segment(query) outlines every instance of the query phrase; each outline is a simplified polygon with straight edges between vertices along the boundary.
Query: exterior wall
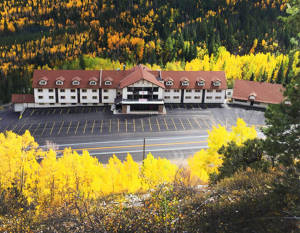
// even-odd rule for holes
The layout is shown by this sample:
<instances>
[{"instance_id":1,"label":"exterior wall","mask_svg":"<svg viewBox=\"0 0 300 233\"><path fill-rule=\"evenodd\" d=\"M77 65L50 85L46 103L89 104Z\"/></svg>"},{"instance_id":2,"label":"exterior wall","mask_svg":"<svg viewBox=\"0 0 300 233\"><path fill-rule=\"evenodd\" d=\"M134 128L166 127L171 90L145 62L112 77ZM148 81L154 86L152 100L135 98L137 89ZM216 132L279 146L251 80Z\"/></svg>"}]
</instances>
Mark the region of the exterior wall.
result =
<instances>
[{"instance_id":1,"label":"exterior wall","mask_svg":"<svg viewBox=\"0 0 300 233\"><path fill-rule=\"evenodd\" d=\"M102 89L102 103L113 103L115 102L116 94L117 94L117 90L115 89ZM108 97L106 100L105 97Z\"/></svg>"},{"instance_id":2,"label":"exterior wall","mask_svg":"<svg viewBox=\"0 0 300 233\"><path fill-rule=\"evenodd\" d=\"M211 90L211 92L208 92L208 90L205 90L205 98L204 103L224 103L225 99L225 90L221 90L221 92L217 92L217 90Z\"/></svg>"},{"instance_id":3,"label":"exterior wall","mask_svg":"<svg viewBox=\"0 0 300 233\"><path fill-rule=\"evenodd\" d=\"M153 92L153 94L158 95L158 99L163 99L163 92L164 92L163 88L159 87L156 85L152 83L145 80L141 80L133 84L128 86L129 87L158 87L158 92ZM123 88L123 99L127 99L128 98L127 96L134 93L130 92L128 92L127 87L125 88Z\"/></svg>"},{"instance_id":4,"label":"exterior wall","mask_svg":"<svg viewBox=\"0 0 300 233\"><path fill-rule=\"evenodd\" d=\"M226 97L227 99L231 99L233 94L233 89L227 89L226 92Z\"/></svg>"},{"instance_id":5,"label":"exterior wall","mask_svg":"<svg viewBox=\"0 0 300 233\"><path fill-rule=\"evenodd\" d=\"M58 102L61 103L66 103L64 104L71 103L78 103L78 98L77 89L58 89ZM71 90L74 90L74 92L71 92ZM64 96L66 98L61 98ZM64 90L64 92L61 91Z\"/></svg>"},{"instance_id":6,"label":"exterior wall","mask_svg":"<svg viewBox=\"0 0 300 233\"><path fill-rule=\"evenodd\" d=\"M258 107L261 108L266 108L268 104L264 103L261 103L255 102L252 106L250 101L243 102L245 101L240 101L237 99L233 99L232 103L235 104L246 106Z\"/></svg>"},{"instance_id":7,"label":"exterior wall","mask_svg":"<svg viewBox=\"0 0 300 233\"><path fill-rule=\"evenodd\" d=\"M80 89L80 103L98 103L100 102L99 97L99 89ZM96 97L96 99L93 99L93 97ZM83 91L86 90L86 92Z\"/></svg>"},{"instance_id":8,"label":"exterior wall","mask_svg":"<svg viewBox=\"0 0 300 233\"><path fill-rule=\"evenodd\" d=\"M164 102L167 103L180 103L181 101L181 90L179 89L165 89L164 92ZM179 90L179 92L174 91L176 90ZM165 98L168 97L170 98Z\"/></svg>"},{"instance_id":9,"label":"exterior wall","mask_svg":"<svg viewBox=\"0 0 300 233\"><path fill-rule=\"evenodd\" d=\"M202 96L203 90L199 90L199 93L198 91L197 93L195 89L187 90L185 88L184 93L184 97L183 102L186 103L202 103Z\"/></svg>"},{"instance_id":10,"label":"exterior wall","mask_svg":"<svg viewBox=\"0 0 300 233\"><path fill-rule=\"evenodd\" d=\"M54 88L50 90L53 90L51 93L48 88L34 88L34 95L35 103L56 103L56 97L55 90ZM41 92L38 91L41 90ZM52 100L51 98L52 96ZM40 98L41 97L43 98Z\"/></svg>"}]
</instances>

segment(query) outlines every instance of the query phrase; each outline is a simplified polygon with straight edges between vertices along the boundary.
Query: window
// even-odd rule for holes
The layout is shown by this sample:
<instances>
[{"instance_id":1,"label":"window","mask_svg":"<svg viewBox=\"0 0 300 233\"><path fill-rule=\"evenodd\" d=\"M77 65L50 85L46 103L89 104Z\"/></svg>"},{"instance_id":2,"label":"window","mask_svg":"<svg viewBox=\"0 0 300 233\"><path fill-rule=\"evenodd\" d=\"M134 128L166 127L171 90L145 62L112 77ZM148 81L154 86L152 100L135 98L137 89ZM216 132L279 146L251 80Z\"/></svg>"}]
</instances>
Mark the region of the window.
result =
<instances>
[{"instance_id":1,"label":"window","mask_svg":"<svg viewBox=\"0 0 300 233\"><path fill-rule=\"evenodd\" d=\"M72 103L72 105L76 105L76 103Z\"/></svg>"},{"instance_id":2,"label":"window","mask_svg":"<svg viewBox=\"0 0 300 233\"><path fill-rule=\"evenodd\" d=\"M93 96L92 99L97 99L97 96Z\"/></svg>"},{"instance_id":3,"label":"window","mask_svg":"<svg viewBox=\"0 0 300 233\"><path fill-rule=\"evenodd\" d=\"M186 93L191 93L193 91L191 90L186 90Z\"/></svg>"},{"instance_id":4,"label":"window","mask_svg":"<svg viewBox=\"0 0 300 233\"><path fill-rule=\"evenodd\" d=\"M87 96L82 96L82 99L87 99Z\"/></svg>"},{"instance_id":5,"label":"window","mask_svg":"<svg viewBox=\"0 0 300 233\"><path fill-rule=\"evenodd\" d=\"M216 96L215 99L221 99L221 97L220 96Z\"/></svg>"},{"instance_id":6,"label":"window","mask_svg":"<svg viewBox=\"0 0 300 233\"><path fill-rule=\"evenodd\" d=\"M98 91L95 89L93 89L92 92L95 93Z\"/></svg>"},{"instance_id":7,"label":"window","mask_svg":"<svg viewBox=\"0 0 300 233\"><path fill-rule=\"evenodd\" d=\"M229 91L228 90L227 95L231 95L231 92Z\"/></svg>"},{"instance_id":8,"label":"window","mask_svg":"<svg viewBox=\"0 0 300 233\"><path fill-rule=\"evenodd\" d=\"M206 99L212 99L212 96L207 96Z\"/></svg>"},{"instance_id":9,"label":"window","mask_svg":"<svg viewBox=\"0 0 300 233\"><path fill-rule=\"evenodd\" d=\"M216 92L220 93L221 92L223 91L221 90L216 90Z\"/></svg>"},{"instance_id":10,"label":"window","mask_svg":"<svg viewBox=\"0 0 300 233\"><path fill-rule=\"evenodd\" d=\"M153 92L158 92L158 87L154 87L153 90Z\"/></svg>"},{"instance_id":11,"label":"window","mask_svg":"<svg viewBox=\"0 0 300 233\"><path fill-rule=\"evenodd\" d=\"M173 85L173 81L170 81L170 80L166 82L167 87L168 86L172 86Z\"/></svg>"},{"instance_id":12,"label":"window","mask_svg":"<svg viewBox=\"0 0 300 233\"><path fill-rule=\"evenodd\" d=\"M73 93L77 91L75 89L71 89L71 93L72 91Z\"/></svg>"},{"instance_id":13,"label":"window","mask_svg":"<svg viewBox=\"0 0 300 233\"><path fill-rule=\"evenodd\" d=\"M63 81L59 80L57 80L56 83L56 85L63 85Z\"/></svg>"},{"instance_id":14,"label":"window","mask_svg":"<svg viewBox=\"0 0 300 233\"><path fill-rule=\"evenodd\" d=\"M235 101L240 102L246 103L248 101L246 100L241 100L235 99Z\"/></svg>"},{"instance_id":15,"label":"window","mask_svg":"<svg viewBox=\"0 0 300 233\"><path fill-rule=\"evenodd\" d=\"M170 96L165 96L164 99L170 99Z\"/></svg>"},{"instance_id":16,"label":"window","mask_svg":"<svg viewBox=\"0 0 300 233\"><path fill-rule=\"evenodd\" d=\"M170 92L170 90L165 90L165 92Z\"/></svg>"},{"instance_id":17,"label":"window","mask_svg":"<svg viewBox=\"0 0 300 233\"><path fill-rule=\"evenodd\" d=\"M43 96L38 96L38 99L43 99Z\"/></svg>"},{"instance_id":18,"label":"window","mask_svg":"<svg viewBox=\"0 0 300 233\"><path fill-rule=\"evenodd\" d=\"M54 99L54 96L49 96L49 99Z\"/></svg>"},{"instance_id":19,"label":"window","mask_svg":"<svg viewBox=\"0 0 300 233\"><path fill-rule=\"evenodd\" d=\"M128 87L127 90L129 92L131 92L135 89L132 87Z\"/></svg>"},{"instance_id":20,"label":"window","mask_svg":"<svg viewBox=\"0 0 300 233\"><path fill-rule=\"evenodd\" d=\"M173 99L179 99L179 96L174 96Z\"/></svg>"},{"instance_id":21,"label":"window","mask_svg":"<svg viewBox=\"0 0 300 233\"><path fill-rule=\"evenodd\" d=\"M65 96L60 96L61 99L65 99Z\"/></svg>"},{"instance_id":22,"label":"window","mask_svg":"<svg viewBox=\"0 0 300 233\"><path fill-rule=\"evenodd\" d=\"M76 99L76 96L71 96L71 99Z\"/></svg>"},{"instance_id":23,"label":"window","mask_svg":"<svg viewBox=\"0 0 300 233\"><path fill-rule=\"evenodd\" d=\"M189 85L189 81L182 81L181 84L183 86L188 86Z\"/></svg>"},{"instance_id":24,"label":"window","mask_svg":"<svg viewBox=\"0 0 300 233\"><path fill-rule=\"evenodd\" d=\"M106 82L105 80L105 85L112 85L112 82L108 80Z\"/></svg>"},{"instance_id":25,"label":"window","mask_svg":"<svg viewBox=\"0 0 300 233\"><path fill-rule=\"evenodd\" d=\"M107 93L108 91L108 89L102 89L104 90L102 91Z\"/></svg>"},{"instance_id":26,"label":"window","mask_svg":"<svg viewBox=\"0 0 300 233\"><path fill-rule=\"evenodd\" d=\"M203 90L195 90L195 92L199 93L200 92Z\"/></svg>"},{"instance_id":27,"label":"window","mask_svg":"<svg viewBox=\"0 0 300 233\"><path fill-rule=\"evenodd\" d=\"M219 81L215 81L214 80L213 85L217 87L221 85L221 82Z\"/></svg>"},{"instance_id":28,"label":"window","mask_svg":"<svg viewBox=\"0 0 300 233\"><path fill-rule=\"evenodd\" d=\"M96 85L98 83L95 81L90 81L89 84L92 85Z\"/></svg>"},{"instance_id":29,"label":"window","mask_svg":"<svg viewBox=\"0 0 300 233\"><path fill-rule=\"evenodd\" d=\"M85 89L80 90L84 93L86 93L88 91Z\"/></svg>"},{"instance_id":30,"label":"window","mask_svg":"<svg viewBox=\"0 0 300 233\"><path fill-rule=\"evenodd\" d=\"M74 80L72 83L72 85L79 85L81 83L77 80Z\"/></svg>"},{"instance_id":31,"label":"window","mask_svg":"<svg viewBox=\"0 0 300 233\"><path fill-rule=\"evenodd\" d=\"M46 85L47 83L47 81L45 80L40 80L39 83L39 85Z\"/></svg>"},{"instance_id":32,"label":"window","mask_svg":"<svg viewBox=\"0 0 300 233\"><path fill-rule=\"evenodd\" d=\"M39 105L44 105L44 103L39 103Z\"/></svg>"},{"instance_id":33,"label":"window","mask_svg":"<svg viewBox=\"0 0 300 233\"><path fill-rule=\"evenodd\" d=\"M60 92L65 92L65 89L60 89Z\"/></svg>"},{"instance_id":34,"label":"window","mask_svg":"<svg viewBox=\"0 0 300 233\"><path fill-rule=\"evenodd\" d=\"M197 84L199 86L204 86L205 85L205 81L201 80L202 81L198 81Z\"/></svg>"},{"instance_id":35,"label":"window","mask_svg":"<svg viewBox=\"0 0 300 233\"><path fill-rule=\"evenodd\" d=\"M104 99L108 99L108 96L104 96Z\"/></svg>"},{"instance_id":36,"label":"window","mask_svg":"<svg viewBox=\"0 0 300 233\"><path fill-rule=\"evenodd\" d=\"M195 96L194 99L200 99L200 96Z\"/></svg>"},{"instance_id":37,"label":"window","mask_svg":"<svg viewBox=\"0 0 300 233\"><path fill-rule=\"evenodd\" d=\"M66 105L66 103L61 103L61 105Z\"/></svg>"},{"instance_id":38,"label":"window","mask_svg":"<svg viewBox=\"0 0 300 233\"><path fill-rule=\"evenodd\" d=\"M38 92L43 92L43 89L38 89Z\"/></svg>"},{"instance_id":39,"label":"window","mask_svg":"<svg viewBox=\"0 0 300 233\"><path fill-rule=\"evenodd\" d=\"M49 89L49 92L54 92L54 90L53 89Z\"/></svg>"},{"instance_id":40,"label":"window","mask_svg":"<svg viewBox=\"0 0 300 233\"><path fill-rule=\"evenodd\" d=\"M191 99L191 96L186 96L185 99Z\"/></svg>"},{"instance_id":41,"label":"window","mask_svg":"<svg viewBox=\"0 0 300 233\"><path fill-rule=\"evenodd\" d=\"M208 93L212 93L214 91L212 90L207 90Z\"/></svg>"},{"instance_id":42,"label":"window","mask_svg":"<svg viewBox=\"0 0 300 233\"><path fill-rule=\"evenodd\" d=\"M174 92L178 92L177 93L181 91L179 89L175 89Z\"/></svg>"},{"instance_id":43,"label":"window","mask_svg":"<svg viewBox=\"0 0 300 233\"><path fill-rule=\"evenodd\" d=\"M50 105L54 105L54 103L50 103Z\"/></svg>"}]
</instances>

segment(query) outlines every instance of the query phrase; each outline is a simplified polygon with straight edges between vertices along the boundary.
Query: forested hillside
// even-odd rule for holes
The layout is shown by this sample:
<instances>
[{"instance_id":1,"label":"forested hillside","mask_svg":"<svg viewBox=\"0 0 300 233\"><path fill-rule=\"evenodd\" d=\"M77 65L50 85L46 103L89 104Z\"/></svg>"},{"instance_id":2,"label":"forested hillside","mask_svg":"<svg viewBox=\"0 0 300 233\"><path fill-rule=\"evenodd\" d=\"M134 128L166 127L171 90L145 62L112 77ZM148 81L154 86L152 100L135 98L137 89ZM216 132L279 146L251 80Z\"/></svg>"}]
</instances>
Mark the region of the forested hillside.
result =
<instances>
[{"instance_id":1,"label":"forested hillside","mask_svg":"<svg viewBox=\"0 0 300 233\"><path fill-rule=\"evenodd\" d=\"M189 62L200 56L203 48L209 56L218 54L218 47L223 46L233 55L254 54L258 52L282 53L287 54L293 45L289 39L297 34L291 28L283 27L283 22L277 17L286 15L287 0L238 0L212 0L208 1L182 0L169 1L165 0L133 0L127 1L105 0L32 0L27 1L15 0L2 0L0 4L0 100L8 101L12 92L30 92L30 81L32 70L46 65L50 68L59 67L67 60L73 60L84 54L130 63L142 63L157 64L163 67L169 62L177 61L184 62ZM288 65L292 66L294 55L289 60Z\"/></svg>"}]
</instances>

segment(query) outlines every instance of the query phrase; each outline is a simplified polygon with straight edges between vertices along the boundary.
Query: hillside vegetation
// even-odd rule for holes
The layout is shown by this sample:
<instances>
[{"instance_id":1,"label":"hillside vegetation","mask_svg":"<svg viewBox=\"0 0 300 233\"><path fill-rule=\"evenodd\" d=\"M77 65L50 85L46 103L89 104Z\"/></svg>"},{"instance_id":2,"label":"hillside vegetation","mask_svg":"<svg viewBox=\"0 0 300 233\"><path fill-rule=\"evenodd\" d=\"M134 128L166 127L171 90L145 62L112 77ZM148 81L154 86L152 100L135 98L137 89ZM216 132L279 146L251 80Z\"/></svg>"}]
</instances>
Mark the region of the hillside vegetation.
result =
<instances>
[{"instance_id":1,"label":"hillside vegetation","mask_svg":"<svg viewBox=\"0 0 300 233\"><path fill-rule=\"evenodd\" d=\"M289 40L297 34L291 27L283 27L283 22L277 18L286 15L287 4L288 0L256 0L252 1L240 0L180 1L182 0L168 1L133 0L127 1L103 0L31 0L27 1L15 0L2 0L0 6L0 100L8 101L12 92L24 93L30 92L30 81L33 69L40 68L46 65L50 68L61 67L66 60L73 60L85 54L95 57L107 58L129 64L143 63L156 64L164 68L168 62L174 62L185 63L197 58L207 60L201 51L204 50L207 56L218 57L219 46L224 46L231 56L259 53L272 53L266 57L281 56L276 63L276 70L270 67L274 67L274 62L263 59L264 62L270 62L269 68L265 70L256 71L255 75L267 80L276 79L277 72L285 74L294 63L294 54L287 59L286 55L294 45ZM223 65L219 64L212 69L219 69ZM239 73L237 77L232 74L235 78L244 78ZM258 58L254 64L258 64L262 61ZM270 78L274 70L274 78ZM280 80L286 80L285 76ZM248 73L245 78L249 78Z\"/></svg>"}]
</instances>

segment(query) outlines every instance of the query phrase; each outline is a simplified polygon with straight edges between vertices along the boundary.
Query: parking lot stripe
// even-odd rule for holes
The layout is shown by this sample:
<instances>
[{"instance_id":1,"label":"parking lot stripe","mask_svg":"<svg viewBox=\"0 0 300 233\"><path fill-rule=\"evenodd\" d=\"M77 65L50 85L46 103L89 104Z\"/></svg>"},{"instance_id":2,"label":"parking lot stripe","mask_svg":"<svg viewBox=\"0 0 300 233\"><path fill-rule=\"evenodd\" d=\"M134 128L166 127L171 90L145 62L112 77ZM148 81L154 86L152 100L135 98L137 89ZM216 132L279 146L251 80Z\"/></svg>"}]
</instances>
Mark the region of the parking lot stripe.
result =
<instances>
[{"instance_id":1,"label":"parking lot stripe","mask_svg":"<svg viewBox=\"0 0 300 233\"><path fill-rule=\"evenodd\" d=\"M169 130L167 123L165 118L164 117L164 122L167 130Z\"/></svg>"},{"instance_id":2,"label":"parking lot stripe","mask_svg":"<svg viewBox=\"0 0 300 233\"><path fill-rule=\"evenodd\" d=\"M111 132L112 126L112 120L110 118L109 131L110 132Z\"/></svg>"},{"instance_id":3,"label":"parking lot stripe","mask_svg":"<svg viewBox=\"0 0 300 233\"><path fill-rule=\"evenodd\" d=\"M134 118L133 120L133 131L135 132L136 131L135 120Z\"/></svg>"},{"instance_id":4,"label":"parking lot stripe","mask_svg":"<svg viewBox=\"0 0 300 233\"><path fill-rule=\"evenodd\" d=\"M59 129L58 134L59 136L61 131L61 130L64 124L64 121L63 121Z\"/></svg>"},{"instance_id":5,"label":"parking lot stripe","mask_svg":"<svg viewBox=\"0 0 300 233\"><path fill-rule=\"evenodd\" d=\"M201 127L197 119L195 118L193 118L193 119L199 128L201 128Z\"/></svg>"},{"instance_id":6,"label":"parking lot stripe","mask_svg":"<svg viewBox=\"0 0 300 233\"><path fill-rule=\"evenodd\" d=\"M84 124L83 134L85 134L87 125L87 120L85 120L85 126Z\"/></svg>"},{"instance_id":7,"label":"parking lot stripe","mask_svg":"<svg viewBox=\"0 0 300 233\"><path fill-rule=\"evenodd\" d=\"M104 105L103 110L104 113L106 109Z\"/></svg>"},{"instance_id":8,"label":"parking lot stripe","mask_svg":"<svg viewBox=\"0 0 300 233\"><path fill-rule=\"evenodd\" d=\"M18 125L16 123L15 126L10 130L13 131L17 128Z\"/></svg>"},{"instance_id":9,"label":"parking lot stripe","mask_svg":"<svg viewBox=\"0 0 300 233\"><path fill-rule=\"evenodd\" d=\"M149 122L149 127L152 132L152 127L150 117L148 118Z\"/></svg>"},{"instance_id":10,"label":"parking lot stripe","mask_svg":"<svg viewBox=\"0 0 300 233\"><path fill-rule=\"evenodd\" d=\"M79 126L79 122L78 120L77 125L74 133L76 136L77 132Z\"/></svg>"},{"instance_id":11,"label":"parking lot stripe","mask_svg":"<svg viewBox=\"0 0 300 233\"><path fill-rule=\"evenodd\" d=\"M55 114L56 111L55 107L52 112L52 114Z\"/></svg>"},{"instance_id":12,"label":"parking lot stripe","mask_svg":"<svg viewBox=\"0 0 300 233\"><path fill-rule=\"evenodd\" d=\"M156 117L156 121L158 128L158 130L161 131L160 128L160 126L157 118Z\"/></svg>"},{"instance_id":13,"label":"parking lot stripe","mask_svg":"<svg viewBox=\"0 0 300 233\"><path fill-rule=\"evenodd\" d=\"M203 119L204 123L207 127L208 130L210 127L206 121L204 118L204 121ZM214 122L213 121L213 125L216 126Z\"/></svg>"},{"instance_id":14,"label":"parking lot stripe","mask_svg":"<svg viewBox=\"0 0 300 233\"><path fill-rule=\"evenodd\" d=\"M56 122L53 122L53 124L50 132L50 136L51 136Z\"/></svg>"},{"instance_id":15,"label":"parking lot stripe","mask_svg":"<svg viewBox=\"0 0 300 233\"><path fill-rule=\"evenodd\" d=\"M173 118L171 118L173 125L175 130L177 131L177 128Z\"/></svg>"},{"instance_id":16,"label":"parking lot stripe","mask_svg":"<svg viewBox=\"0 0 300 233\"><path fill-rule=\"evenodd\" d=\"M35 134L37 130L40 126L41 122L39 122L38 125L33 132L33 134Z\"/></svg>"},{"instance_id":17,"label":"parking lot stripe","mask_svg":"<svg viewBox=\"0 0 300 233\"><path fill-rule=\"evenodd\" d=\"M117 121L118 119L118 133L120 130L120 121L118 117Z\"/></svg>"},{"instance_id":18,"label":"parking lot stripe","mask_svg":"<svg viewBox=\"0 0 300 233\"><path fill-rule=\"evenodd\" d=\"M125 124L126 134L128 129L127 126L127 119L125 119Z\"/></svg>"},{"instance_id":19,"label":"parking lot stripe","mask_svg":"<svg viewBox=\"0 0 300 233\"><path fill-rule=\"evenodd\" d=\"M20 134L21 130L24 128L25 124L24 123L18 131L18 134Z\"/></svg>"},{"instance_id":20,"label":"parking lot stripe","mask_svg":"<svg viewBox=\"0 0 300 233\"><path fill-rule=\"evenodd\" d=\"M183 129L186 130L180 117L179 120Z\"/></svg>"},{"instance_id":21,"label":"parking lot stripe","mask_svg":"<svg viewBox=\"0 0 300 233\"><path fill-rule=\"evenodd\" d=\"M31 127L32 127L33 123L31 123L27 130L30 131Z\"/></svg>"},{"instance_id":22,"label":"parking lot stripe","mask_svg":"<svg viewBox=\"0 0 300 233\"><path fill-rule=\"evenodd\" d=\"M72 122L71 120L66 133L68 135Z\"/></svg>"},{"instance_id":23,"label":"parking lot stripe","mask_svg":"<svg viewBox=\"0 0 300 233\"><path fill-rule=\"evenodd\" d=\"M103 125L103 120L101 120L100 131L100 133L102 133Z\"/></svg>"},{"instance_id":24,"label":"parking lot stripe","mask_svg":"<svg viewBox=\"0 0 300 233\"><path fill-rule=\"evenodd\" d=\"M93 133L95 124L95 120L93 120L92 128L91 133L92 135Z\"/></svg>"},{"instance_id":25,"label":"parking lot stripe","mask_svg":"<svg viewBox=\"0 0 300 233\"><path fill-rule=\"evenodd\" d=\"M60 112L60 116L61 115L63 111L63 107Z\"/></svg>"},{"instance_id":26,"label":"parking lot stripe","mask_svg":"<svg viewBox=\"0 0 300 233\"><path fill-rule=\"evenodd\" d=\"M68 107L67 114L69 114L71 109L69 108Z\"/></svg>"},{"instance_id":27,"label":"parking lot stripe","mask_svg":"<svg viewBox=\"0 0 300 233\"><path fill-rule=\"evenodd\" d=\"M142 130L144 133L144 124L143 119L141 119L141 124Z\"/></svg>"},{"instance_id":28,"label":"parking lot stripe","mask_svg":"<svg viewBox=\"0 0 300 233\"><path fill-rule=\"evenodd\" d=\"M41 135L43 135L48 123L47 121L42 131Z\"/></svg>"},{"instance_id":29,"label":"parking lot stripe","mask_svg":"<svg viewBox=\"0 0 300 233\"><path fill-rule=\"evenodd\" d=\"M193 128L194 130L194 128L191 123L188 117L187 120L192 130Z\"/></svg>"},{"instance_id":30,"label":"parking lot stripe","mask_svg":"<svg viewBox=\"0 0 300 233\"><path fill-rule=\"evenodd\" d=\"M30 115L31 116L34 114L35 110L33 109Z\"/></svg>"}]
</instances>

